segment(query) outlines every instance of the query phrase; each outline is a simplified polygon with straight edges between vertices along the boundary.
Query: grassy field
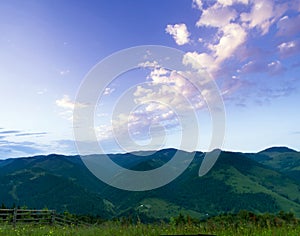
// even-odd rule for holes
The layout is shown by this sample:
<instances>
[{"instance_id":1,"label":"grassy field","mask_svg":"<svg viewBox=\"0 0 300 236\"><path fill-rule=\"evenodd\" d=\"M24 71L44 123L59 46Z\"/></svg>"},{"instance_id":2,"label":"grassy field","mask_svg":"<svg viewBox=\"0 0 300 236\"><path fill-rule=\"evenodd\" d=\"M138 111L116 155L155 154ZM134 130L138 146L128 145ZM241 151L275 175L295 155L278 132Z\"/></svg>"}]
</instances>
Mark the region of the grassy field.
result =
<instances>
[{"instance_id":1,"label":"grassy field","mask_svg":"<svg viewBox=\"0 0 300 236\"><path fill-rule=\"evenodd\" d=\"M0 235L15 236L15 235L38 236L48 236L52 235L59 236L72 236L70 235L95 236L102 235L106 236L115 235L135 236L150 235L197 235L201 234L230 236L235 235L249 236L251 235L256 236L260 235L265 236L300 236L300 220L296 218L294 214L290 212L285 212L281 211L276 214L264 213L266 214L257 214L244 210L235 214L231 213L227 213L200 220L187 215L180 214L175 217L170 217L169 221L156 221L156 223L141 223L141 217L124 217L103 221L103 219L84 216L78 216L69 214L69 222L79 223L84 226L69 225L65 226L54 225L36 224L25 223L19 220L14 228L11 223L5 222L0 223ZM55 220L56 224L62 224L62 222Z\"/></svg>"},{"instance_id":2,"label":"grassy field","mask_svg":"<svg viewBox=\"0 0 300 236\"><path fill-rule=\"evenodd\" d=\"M4 235L13 236L17 235L40 236L48 236L53 235L61 236L82 235L86 236L107 235L126 235L130 236L135 235L141 236L142 235L174 235L197 234L201 233L217 235L271 235L280 235L285 236L289 235L293 236L300 235L300 226L285 225L281 227L258 227L253 225L239 224L225 226L220 224L203 224L193 225L186 224L182 225L160 224L151 224L123 225L113 222L109 222L97 226L87 227L74 227L70 226L66 227L58 226L53 226L23 225L19 225L14 228L10 225L0 225L0 235Z\"/></svg>"}]
</instances>

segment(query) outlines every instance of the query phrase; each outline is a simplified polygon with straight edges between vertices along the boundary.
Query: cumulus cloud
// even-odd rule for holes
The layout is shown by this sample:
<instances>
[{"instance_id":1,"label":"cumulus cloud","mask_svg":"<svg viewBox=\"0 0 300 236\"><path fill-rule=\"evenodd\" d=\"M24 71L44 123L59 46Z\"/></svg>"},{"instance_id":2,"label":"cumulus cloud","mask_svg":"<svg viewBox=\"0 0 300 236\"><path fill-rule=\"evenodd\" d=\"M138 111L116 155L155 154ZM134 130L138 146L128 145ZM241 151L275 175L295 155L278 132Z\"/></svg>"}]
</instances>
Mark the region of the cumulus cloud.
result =
<instances>
[{"instance_id":1,"label":"cumulus cloud","mask_svg":"<svg viewBox=\"0 0 300 236\"><path fill-rule=\"evenodd\" d=\"M183 72L171 71L165 69L155 63L155 67L151 68L146 83L137 86L133 93L134 102L138 106L128 114L124 113L116 114L111 119L111 124L102 124L97 126L97 137L101 140L106 140L115 138L114 135L120 138L123 143L128 139L128 133L131 138L139 140L144 140L156 138L157 144L161 141L159 138L164 137L164 132L172 132L172 130L180 130L183 124L181 122L182 116L186 116L197 109L201 109L207 105L203 97L209 98L210 95L209 90L204 88L202 91L197 90L190 80L187 80ZM156 132L150 132L154 130Z\"/></svg>"},{"instance_id":2,"label":"cumulus cloud","mask_svg":"<svg viewBox=\"0 0 300 236\"><path fill-rule=\"evenodd\" d=\"M245 30L239 25L234 23L231 23L226 25L219 30L222 35L218 43L216 44L209 44L209 49L211 50L211 54L205 53L189 52L184 55L183 61L184 65L191 64L194 69L202 69L207 71L212 74L218 70L223 61L233 56L238 47L243 44L246 40L247 34Z\"/></svg>"},{"instance_id":3,"label":"cumulus cloud","mask_svg":"<svg viewBox=\"0 0 300 236\"><path fill-rule=\"evenodd\" d=\"M249 0L218 0L217 2L221 4L223 6L231 6L235 4L243 4L247 5L249 2Z\"/></svg>"},{"instance_id":4,"label":"cumulus cloud","mask_svg":"<svg viewBox=\"0 0 300 236\"><path fill-rule=\"evenodd\" d=\"M194 69L203 70L205 70L211 73L213 73L218 67L217 63L215 62L215 58L207 53L198 53L195 51L193 52L188 52L184 55L183 60L183 64L186 65L190 64Z\"/></svg>"},{"instance_id":5,"label":"cumulus cloud","mask_svg":"<svg viewBox=\"0 0 300 236\"><path fill-rule=\"evenodd\" d=\"M228 24L221 29L223 30L221 30L223 34L218 44L216 45L210 45L210 49L214 51L215 52L216 62L219 63L223 62L225 59L230 58L239 46L243 44L246 40L247 33L246 32L241 26L237 24L231 23L232 24Z\"/></svg>"},{"instance_id":6,"label":"cumulus cloud","mask_svg":"<svg viewBox=\"0 0 300 236\"><path fill-rule=\"evenodd\" d=\"M212 27L217 29L216 33L211 38L208 42L202 38L199 42L203 44L208 50L204 52L187 52L185 57L183 59L183 64L191 64L193 68L196 68L206 70L213 76L221 67L223 62L228 59L233 57L236 51L247 39L247 31L243 26L237 23L238 17L239 16L236 10L230 6L237 4L247 4L248 0L220 0L205 9L204 9L202 3L201 8L202 13L200 19L196 22L196 26L200 28L203 27L210 28Z\"/></svg>"},{"instance_id":7,"label":"cumulus cloud","mask_svg":"<svg viewBox=\"0 0 300 236\"><path fill-rule=\"evenodd\" d=\"M190 38L190 33L189 33L186 25L182 23L183 24L167 25L166 29L166 32L172 36L177 44L179 45L183 45L189 43L190 41L189 36Z\"/></svg>"},{"instance_id":8,"label":"cumulus cloud","mask_svg":"<svg viewBox=\"0 0 300 236\"><path fill-rule=\"evenodd\" d=\"M74 108L74 104L71 100L68 95L64 95L61 99L56 100L56 105L62 108L73 110Z\"/></svg>"},{"instance_id":9,"label":"cumulus cloud","mask_svg":"<svg viewBox=\"0 0 300 236\"><path fill-rule=\"evenodd\" d=\"M186 74L185 72L175 71L169 71L162 68L153 68L148 77L149 83L145 86L138 86L134 94L136 104L143 103L151 100L156 101L169 105L174 108L178 111L182 111L192 109L199 108L204 105L203 98L199 95L200 91L195 87L194 80L198 80L195 82L200 86L199 75L201 74L197 74L197 79L194 79L195 75L191 74ZM194 62L196 61L185 55L187 62L185 63L195 63L195 67L200 65ZM208 76L203 73L202 84L205 88L206 79L208 79L203 76ZM191 104L188 104L187 101L191 101ZM197 56L196 54L193 56Z\"/></svg>"},{"instance_id":10,"label":"cumulus cloud","mask_svg":"<svg viewBox=\"0 0 300 236\"><path fill-rule=\"evenodd\" d=\"M61 116L71 121L73 120L73 111L75 106L78 108L83 108L87 106L86 104L78 103L72 101L68 95L62 95L64 96L60 99L57 99L55 102L58 107L63 109L63 112L60 113Z\"/></svg>"},{"instance_id":11,"label":"cumulus cloud","mask_svg":"<svg viewBox=\"0 0 300 236\"><path fill-rule=\"evenodd\" d=\"M248 23L249 28L257 28L262 31L261 32L262 35L268 33L270 25L271 25L271 19L273 16L273 2L270 0L266 0L262 1L258 0L255 0L250 13L242 13L240 17L242 21Z\"/></svg>"},{"instance_id":12,"label":"cumulus cloud","mask_svg":"<svg viewBox=\"0 0 300 236\"><path fill-rule=\"evenodd\" d=\"M203 4L202 0L194 0L192 2L192 6L195 8L199 8L197 9L202 10L203 6Z\"/></svg>"},{"instance_id":13,"label":"cumulus cloud","mask_svg":"<svg viewBox=\"0 0 300 236\"><path fill-rule=\"evenodd\" d=\"M141 106L137 109L133 111L129 114L121 113L115 116L112 120L112 124L101 124L96 127L96 131L97 137L99 141L118 140L120 146L124 146L127 150L127 148L131 148L134 150L139 149L140 151L142 147L135 141L155 140L159 142L152 142L152 147L159 148L162 144L162 139L164 139L166 129L172 129L178 126L179 124L178 120L174 111L167 106L160 103L154 102L147 103ZM154 128L154 132L152 132Z\"/></svg>"},{"instance_id":14,"label":"cumulus cloud","mask_svg":"<svg viewBox=\"0 0 300 236\"><path fill-rule=\"evenodd\" d=\"M223 7L218 4L216 4L211 7L207 9L203 10L203 12L200 19L199 20L196 24L199 28L201 26L214 27L221 27L227 25L237 17L237 12L233 9L231 9L227 7Z\"/></svg>"},{"instance_id":15,"label":"cumulus cloud","mask_svg":"<svg viewBox=\"0 0 300 236\"><path fill-rule=\"evenodd\" d=\"M247 78L246 74L261 73L271 76L276 76L286 71L287 66L283 61L285 57L295 55L300 49L298 37L300 30L300 6L299 1L281 1L277 2L273 0L219 0L213 1L193 0L192 6L199 10L200 18L195 22L197 33L194 41L198 47L193 50L187 52L183 58L183 64L190 65L193 69L208 71L211 76L216 80L220 81L222 78L221 84L233 84L228 82L231 79L240 84L240 87L247 87L247 83L239 83L243 80L247 82ZM222 94L226 94L228 97L235 89L230 89L235 86L221 87L223 89ZM259 43L260 40L265 40L269 37L278 37L267 44Z\"/></svg>"}]
</instances>

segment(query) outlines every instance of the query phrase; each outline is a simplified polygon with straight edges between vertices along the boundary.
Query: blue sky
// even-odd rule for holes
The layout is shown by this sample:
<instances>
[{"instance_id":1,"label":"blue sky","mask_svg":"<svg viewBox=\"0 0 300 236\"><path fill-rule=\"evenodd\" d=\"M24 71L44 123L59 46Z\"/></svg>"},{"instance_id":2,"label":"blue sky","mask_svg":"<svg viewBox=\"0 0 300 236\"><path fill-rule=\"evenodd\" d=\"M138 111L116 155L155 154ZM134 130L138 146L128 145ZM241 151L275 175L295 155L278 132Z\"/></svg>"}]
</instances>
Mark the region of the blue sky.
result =
<instances>
[{"instance_id":1,"label":"blue sky","mask_svg":"<svg viewBox=\"0 0 300 236\"><path fill-rule=\"evenodd\" d=\"M184 1L180 0L166 1L125 1L119 0L101 1L30 1L0 1L0 8L0 105L1 109L0 124L0 158L14 157L48 153L59 153L72 154L76 153L73 134L72 112L77 92L85 76L94 65L111 54L126 48L147 44L173 47L181 50L201 64L218 85L224 101L226 110L226 133L223 148L227 150L254 152L270 146L288 146L300 151L300 114L299 110L300 90L300 1L268 0L263 1L253 0ZM108 134L110 129L112 105L129 86L148 80L162 79L163 73L156 71L155 69L130 72L117 80L108 88L106 96L96 110L95 128L108 153L118 151L112 143ZM176 128L176 117L164 111L160 116L160 120L166 127L170 139L163 147L176 147L178 144ZM199 123L203 138L197 149L206 151L211 125L209 115L202 106L199 110ZM137 142L147 142L143 138L149 124L144 127L140 124L133 129L142 135L134 137ZM116 120L118 125L123 124L121 120Z\"/></svg>"}]
</instances>

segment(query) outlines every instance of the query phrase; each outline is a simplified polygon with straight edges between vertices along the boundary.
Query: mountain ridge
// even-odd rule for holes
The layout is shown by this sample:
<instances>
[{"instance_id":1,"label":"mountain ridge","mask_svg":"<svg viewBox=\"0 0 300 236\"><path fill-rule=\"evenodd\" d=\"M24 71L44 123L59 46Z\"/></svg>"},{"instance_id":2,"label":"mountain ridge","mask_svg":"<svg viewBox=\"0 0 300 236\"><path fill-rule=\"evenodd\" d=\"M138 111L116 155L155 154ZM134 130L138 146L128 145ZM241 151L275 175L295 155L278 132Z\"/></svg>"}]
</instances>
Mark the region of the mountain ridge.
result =
<instances>
[{"instance_id":1,"label":"mountain ridge","mask_svg":"<svg viewBox=\"0 0 300 236\"><path fill-rule=\"evenodd\" d=\"M172 182L160 188L144 192L130 192L114 188L104 183L91 174L78 155L69 156L56 154L35 156L28 158L15 158L0 161L0 201L7 205L18 204L34 208L42 205L61 211L67 210L74 213L99 215L104 218L110 218L120 216L136 214L147 219L165 219L179 213L189 214L199 218L203 217L207 214L211 215L228 212L235 212L245 208L255 212L276 212L280 210L292 211L300 217L300 182L297 178L293 178L284 171L273 167L274 162L273 158L277 158L275 163L280 163L280 156L284 162L280 165L287 166L284 170L289 171L291 160L293 160L294 168L300 168L298 164L300 153L296 152L281 152L269 152L252 154L222 151L220 156L215 165L209 173L202 177L198 177L198 171L205 154L201 152L195 152L194 159L184 173ZM164 149L146 157L130 153L109 155L116 163L137 171L157 168L162 165L172 157L176 149ZM144 209L140 205L151 206ZM35 189L34 198L31 193ZM268 155L266 159L261 156Z\"/></svg>"}]
</instances>

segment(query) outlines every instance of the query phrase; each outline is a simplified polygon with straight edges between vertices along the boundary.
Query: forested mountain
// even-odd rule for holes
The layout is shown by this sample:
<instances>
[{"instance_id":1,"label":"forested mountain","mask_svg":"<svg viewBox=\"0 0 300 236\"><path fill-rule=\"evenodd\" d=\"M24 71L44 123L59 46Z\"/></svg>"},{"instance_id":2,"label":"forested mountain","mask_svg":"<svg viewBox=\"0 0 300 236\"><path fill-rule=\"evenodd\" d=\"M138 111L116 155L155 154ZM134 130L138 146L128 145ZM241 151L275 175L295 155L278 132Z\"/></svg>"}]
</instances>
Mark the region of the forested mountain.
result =
<instances>
[{"instance_id":1,"label":"forested mountain","mask_svg":"<svg viewBox=\"0 0 300 236\"><path fill-rule=\"evenodd\" d=\"M104 218L111 218L126 215L137 215L146 219L167 219L180 213L187 214L199 218L226 212L235 212L244 209L259 213L266 212L291 211L300 217L300 182L299 178L300 162L300 153L286 148L271 148L255 154L227 152L222 151L218 161L208 174L202 177L198 177L198 171L205 153L197 152L193 161L183 174L168 185L154 190L142 192L131 192L114 188L104 183L91 174L78 156L65 156L61 155L37 156L26 158L9 159L0 161L0 201L9 207L13 205L26 206L30 208L48 208L76 213L99 215ZM149 155L138 156L133 153L110 155L111 159L124 167L136 170L146 170L159 167L172 158L177 149L164 149Z\"/></svg>"}]
</instances>

